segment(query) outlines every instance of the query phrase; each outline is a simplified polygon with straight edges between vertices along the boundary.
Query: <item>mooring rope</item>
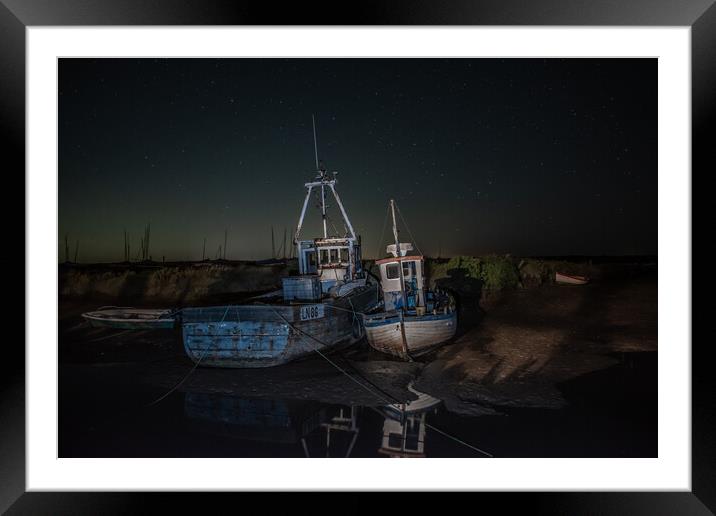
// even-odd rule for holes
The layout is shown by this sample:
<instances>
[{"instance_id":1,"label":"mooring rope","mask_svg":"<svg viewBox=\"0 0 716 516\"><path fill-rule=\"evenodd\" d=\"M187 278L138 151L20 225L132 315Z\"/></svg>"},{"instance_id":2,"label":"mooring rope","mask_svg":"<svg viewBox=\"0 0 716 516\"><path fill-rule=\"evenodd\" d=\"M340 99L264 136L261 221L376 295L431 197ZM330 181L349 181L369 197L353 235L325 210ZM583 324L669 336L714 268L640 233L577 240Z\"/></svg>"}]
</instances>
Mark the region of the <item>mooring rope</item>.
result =
<instances>
[{"instance_id":1,"label":"mooring rope","mask_svg":"<svg viewBox=\"0 0 716 516\"><path fill-rule=\"evenodd\" d=\"M494 458L494 455L491 454L464 441L437 428L430 424L425 422L426 427L435 431L461 444L485 455L491 458Z\"/></svg>"},{"instance_id":2,"label":"mooring rope","mask_svg":"<svg viewBox=\"0 0 716 516\"><path fill-rule=\"evenodd\" d=\"M168 396L184 383L189 377L197 368L205 357L208 352L212 342L209 338L209 345L204 350L198 361L196 361L194 365L184 377L173 387L163 395L152 402L146 405L146 407L152 406L158 403L164 399ZM232 305L228 305L219 323L220 325L224 320L229 310Z\"/></svg>"},{"instance_id":3,"label":"mooring rope","mask_svg":"<svg viewBox=\"0 0 716 516\"><path fill-rule=\"evenodd\" d=\"M320 351L318 348L314 347L314 351L340 372L346 375L347 377L360 386L383 401L390 403L390 401L366 386L353 377L346 371ZM289 321L281 314L272 307L275 313L282 319L292 328L302 336L304 335L324 346L327 344L314 336L298 328Z\"/></svg>"},{"instance_id":4,"label":"mooring rope","mask_svg":"<svg viewBox=\"0 0 716 516\"><path fill-rule=\"evenodd\" d=\"M454 441L474 450L491 458L495 456L464 441L437 428L424 421L424 425L428 428L435 431L448 438L454 440ZM368 407L385 418L386 414L382 412L382 411L375 407ZM399 408L392 404L392 407L403 415L408 415ZM402 422L402 416L401 418L401 424Z\"/></svg>"}]
</instances>

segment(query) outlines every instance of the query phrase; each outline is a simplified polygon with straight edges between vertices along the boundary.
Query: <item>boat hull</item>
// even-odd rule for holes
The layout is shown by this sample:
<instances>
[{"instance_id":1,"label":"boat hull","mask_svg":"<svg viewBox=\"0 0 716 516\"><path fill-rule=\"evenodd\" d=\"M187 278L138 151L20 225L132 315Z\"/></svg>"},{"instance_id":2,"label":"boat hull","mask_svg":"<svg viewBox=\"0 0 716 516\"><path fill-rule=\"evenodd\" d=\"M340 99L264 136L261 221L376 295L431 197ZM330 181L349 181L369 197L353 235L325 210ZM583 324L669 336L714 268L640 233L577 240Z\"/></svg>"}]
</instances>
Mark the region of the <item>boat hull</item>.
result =
<instances>
[{"instance_id":1,"label":"boat hull","mask_svg":"<svg viewBox=\"0 0 716 516\"><path fill-rule=\"evenodd\" d=\"M172 310L160 309L129 309L117 308L115 309L99 310L82 314L82 317L93 327L103 327L119 329L169 329L173 328L176 322L174 315L177 313Z\"/></svg>"},{"instance_id":2,"label":"boat hull","mask_svg":"<svg viewBox=\"0 0 716 516\"><path fill-rule=\"evenodd\" d=\"M285 305L242 305L184 309L182 313L183 339L185 350L190 359L201 366L233 368L253 368L277 366L313 354L352 344L361 339L364 333L360 312L372 310L378 303L378 285L364 285L342 298L328 299L321 303Z\"/></svg>"},{"instance_id":3,"label":"boat hull","mask_svg":"<svg viewBox=\"0 0 716 516\"><path fill-rule=\"evenodd\" d=\"M381 316L364 316L364 322L366 337L370 346L379 351L399 357L405 358L401 328L401 323L404 329L408 352L409 356L418 356L428 352L450 340L455 334L457 327L457 313L453 311L447 314L427 315L422 316L412 315L406 315L401 322L400 317L396 315L391 317Z\"/></svg>"},{"instance_id":4,"label":"boat hull","mask_svg":"<svg viewBox=\"0 0 716 516\"><path fill-rule=\"evenodd\" d=\"M584 285L589 282L588 278L583 276L569 275L557 272L555 275L555 282L559 284Z\"/></svg>"}]
</instances>

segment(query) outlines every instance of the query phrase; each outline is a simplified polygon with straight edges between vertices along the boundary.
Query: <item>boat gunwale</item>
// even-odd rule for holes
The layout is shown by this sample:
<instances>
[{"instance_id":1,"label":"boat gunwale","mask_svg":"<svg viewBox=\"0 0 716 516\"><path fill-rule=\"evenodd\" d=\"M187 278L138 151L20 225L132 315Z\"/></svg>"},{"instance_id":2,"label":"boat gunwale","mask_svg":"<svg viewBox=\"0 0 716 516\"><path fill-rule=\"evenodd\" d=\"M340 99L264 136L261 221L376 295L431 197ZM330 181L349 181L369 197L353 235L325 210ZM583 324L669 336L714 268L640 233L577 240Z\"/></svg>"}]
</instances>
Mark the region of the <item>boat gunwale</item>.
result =
<instances>
[{"instance_id":1,"label":"boat gunwale","mask_svg":"<svg viewBox=\"0 0 716 516\"><path fill-rule=\"evenodd\" d=\"M398 313L389 315L385 314L367 314L363 316L365 327L377 327L389 324L399 323L401 321L401 317ZM418 314L405 314L402 319L403 322L408 323L412 322L435 321L447 320L456 318L457 312L454 311L446 313L417 315Z\"/></svg>"}]
</instances>

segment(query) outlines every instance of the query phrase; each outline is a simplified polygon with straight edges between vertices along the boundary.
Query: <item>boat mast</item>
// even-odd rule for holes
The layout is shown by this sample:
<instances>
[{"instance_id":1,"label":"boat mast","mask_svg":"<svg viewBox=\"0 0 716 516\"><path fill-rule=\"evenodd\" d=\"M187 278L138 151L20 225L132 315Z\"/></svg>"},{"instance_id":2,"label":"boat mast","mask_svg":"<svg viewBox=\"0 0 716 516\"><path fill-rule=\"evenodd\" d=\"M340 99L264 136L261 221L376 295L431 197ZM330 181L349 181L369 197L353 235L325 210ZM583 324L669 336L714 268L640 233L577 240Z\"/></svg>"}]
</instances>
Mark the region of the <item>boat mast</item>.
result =
<instances>
[{"instance_id":1,"label":"boat mast","mask_svg":"<svg viewBox=\"0 0 716 516\"><path fill-rule=\"evenodd\" d=\"M323 181L321 183L321 198L322 218L323 226L324 238L327 238L327 223L326 214L325 191L325 187Z\"/></svg>"},{"instance_id":2,"label":"boat mast","mask_svg":"<svg viewBox=\"0 0 716 516\"><path fill-rule=\"evenodd\" d=\"M315 117L312 113L313 134L314 138L314 151L316 167L318 175L321 180L321 203L322 219L324 234L324 238L327 238L327 225L326 214L325 191L325 187L323 183L325 179L325 170L321 169L318 159L317 148L317 142L315 121Z\"/></svg>"},{"instance_id":3,"label":"boat mast","mask_svg":"<svg viewBox=\"0 0 716 516\"><path fill-rule=\"evenodd\" d=\"M407 307L407 302L403 270L401 258L401 253L399 240L396 220L395 215L395 202L391 198L390 203L392 215L394 240L395 238L396 253L399 259L399 262L401 294L403 299L403 312Z\"/></svg>"},{"instance_id":4,"label":"boat mast","mask_svg":"<svg viewBox=\"0 0 716 516\"><path fill-rule=\"evenodd\" d=\"M314 183L306 183L307 192L306 194L294 237L294 242L297 246L299 239L300 233L306 210L310 197L313 186L317 185ZM314 142L314 148L315 164L317 173L320 173L319 168L319 164L317 150L317 144L315 124L315 117L312 113L313 132Z\"/></svg>"},{"instance_id":5,"label":"boat mast","mask_svg":"<svg viewBox=\"0 0 716 516\"><path fill-rule=\"evenodd\" d=\"M307 191L294 235L294 243L298 245L302 226L305 216L307 207L313 188L320 187L321 193L321 212L322 218L324 239L328 239L327 223L326 196L332 194L344 220L347 230L351 234L346 238L349 242L350 251L349 255L352 266L355 267L353 252L354 247L357 245L358 239L341 199L336 190L335 186L337 182L336 176L337 172L329 173L318 159L316 130L315 123L315 116L312 116L314 143L314 153L317 175L313 181L303 184L307 189ZM297 248L297 252L301 251Z\"/></svg>"},{"instance_id":6,"label":"boat mast","mask_svg":"<svg viewBox=\"0 0 716 516\"><path fill-rule=\"evenodd\" d=\"M314 144L315 162L317 172L319 170L319 166L317 150L316 128L315 127L315 117L312 113L313 132L314 140Z\"/></svg>"},{"instance_id":7,"label":"boat mast","mask_svg":"<svg viewBox=\"0 0 716 516\"><path fill-rule=\"evenodd\" d=\"M406 357L409 358L407 346L407 341L405 333L405 328L403 320L404 314L407 309L407 299L405 287L405 284L400 246L398 235L397 224L395 214L395 203L393 199L390 199L390 205L392 214L393 226L393 231L398 261L400 283L402 300L402 305L400 313L400 326L403 350Z\"/></svg>"}]
</instances>

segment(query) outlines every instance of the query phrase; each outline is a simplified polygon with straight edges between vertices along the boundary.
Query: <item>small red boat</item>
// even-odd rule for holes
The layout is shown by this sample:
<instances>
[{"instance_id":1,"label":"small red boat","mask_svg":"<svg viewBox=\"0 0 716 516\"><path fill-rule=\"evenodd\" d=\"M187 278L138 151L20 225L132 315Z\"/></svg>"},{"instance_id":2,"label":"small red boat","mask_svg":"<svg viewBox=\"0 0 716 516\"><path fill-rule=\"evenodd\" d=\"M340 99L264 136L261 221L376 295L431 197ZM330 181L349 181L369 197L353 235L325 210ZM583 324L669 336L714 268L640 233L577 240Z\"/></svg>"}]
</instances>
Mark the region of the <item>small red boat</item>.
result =
<instances>
[{"instance_id":1,"label":"small red boat","mask_svg":"<svg viewBox=\"0 0 716 516\"><path fill-rule=\"evenodd\" d=\"M589 278L588 277L573 275L569 275L559 272L555 272L555 279L556 283L563 284L583 285L589 282Z\"/></svg>"}]
</instances>

